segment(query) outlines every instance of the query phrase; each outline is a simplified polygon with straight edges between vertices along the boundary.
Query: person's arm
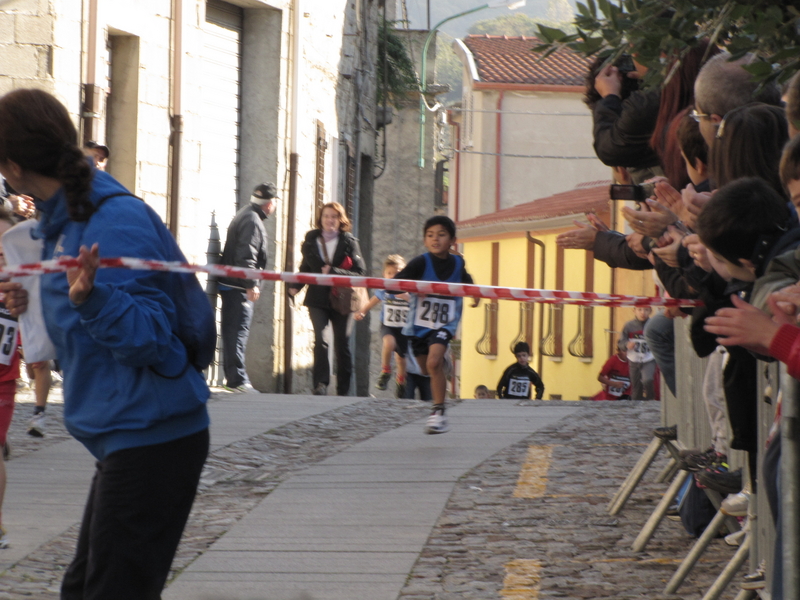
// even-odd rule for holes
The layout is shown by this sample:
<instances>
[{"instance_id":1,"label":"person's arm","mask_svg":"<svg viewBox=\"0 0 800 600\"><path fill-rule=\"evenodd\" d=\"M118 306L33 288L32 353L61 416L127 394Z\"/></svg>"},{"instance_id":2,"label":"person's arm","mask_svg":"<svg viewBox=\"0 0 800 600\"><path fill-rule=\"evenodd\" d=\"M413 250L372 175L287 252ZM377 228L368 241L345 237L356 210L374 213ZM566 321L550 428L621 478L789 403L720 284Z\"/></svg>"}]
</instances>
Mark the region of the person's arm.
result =
<instances>
[{"instance_id":1,"label":"person's arm","mask_svg":"<svg viewBox=\"0 0 800 600\"><path fill-rule=\"evenodd\" d=\"M500 399L506 398L506 392L508 385L510 377L510 372L513 367L513 365L505 370L501 377L497 385L497 397Z\"/></svg>"},{"instance_id":2,"label":"person's arm","mask_svg":"<svg viewBox=\"0 0 800 600\"><path fill-rule=\"evenodd\" d=\"M631 270L648 270L654 268L651 262L645 258L641 258L632 250L628 244L625 236L615 231L607 231L609 232L598 231L595 238L594 249L594 255L595 259L604 262L609 266L613 268L623 268Z\"/></svg>"},{"instance_id":3,"label":"person's arm","mask_svg":"<svg viewBox=\"0 0 800 600\"><path fill-rule=\"evenodd\" d=\"M545 389L545 387L541 378L533 369L530 369L530 378L535 387L536 394L535 395L535 399L542 399Z\"/></svg>"},{"instance_id":4,"label":"person's arm","mask_svg":"<svg viewBox=\"0 0 800 600\"><path fill-rule=\"evenodd\" d=\"M425 260L423 255L415 257L400 271L395 275L394 279L403 280L413 280L417 281L422 280L425 270Z\"/></svg>"},{"instance_id":5,"label":"person's arm","mask_svg":"<svg viewBox=\"0 0 800 600\"><path fill-rule=\"evenodd\" d=\"M321 273L324 262L317 249L317 236L313 235L319 230L312 230L307 233L302 245L301 250L302 259L297 272L304 273ZM305 284L299 283L291 283L287 285L287 290L290 295L294 296L302 290Z\"/></svg>"},{"instance_id":6,"label":"person's arm","mask_svg":"<svg viewBox=\"0 0 800 600\"><path fill-rule=\"evenodd\" d=\"M238 225L235 235L236 243L234 249L233 266L250 269L254 269L258 268L258 259L260 250L263 244L263 240L261 235L261 231L255 221L258 217L255 213L251 213L247 219L243 219ZM241 279L241 286L248 290L257 286L257 281L250 279Z\"/></svg>"},{"instance_id":7,"label":"person's arm","mask_svg":"<svg viewBox=\"0 0 800 600\"><path fill-rule=\"evenodd\" d=\"M363 320L368 312L378 304L382 300L375 294L368 302L361 307L359 311L354 314L354 319L358 321Z\"/></svg>"},{"instance_id":8,"label":"person's arm","mask_svg":"<svg viewBox=\"0 0 800 600\"><path fill-rule=\"evenodd\" d=\"M655 127L658 114L660 96L657 91L636 91L623 102L618 95L610 94L596 103L593 113L594 126L593 130L594 146L597 157L607 166L622 166L632 168L645 168L660 165L657 154L649 145L649 140Z\"/></svg>"},{"instance_id":9,"label":"person's arm","mask_svg":"<svg viewBox=\"0 0 800 600\"><path fill-rule=\"evenodd\" d=\"M471 285L475 283L471 275L467 271L465 267L463 270L461 283ZM478 297L474 298L473 297L470 305L473 309L480 305L481 298Z\"/></svg>"}]
</instances>

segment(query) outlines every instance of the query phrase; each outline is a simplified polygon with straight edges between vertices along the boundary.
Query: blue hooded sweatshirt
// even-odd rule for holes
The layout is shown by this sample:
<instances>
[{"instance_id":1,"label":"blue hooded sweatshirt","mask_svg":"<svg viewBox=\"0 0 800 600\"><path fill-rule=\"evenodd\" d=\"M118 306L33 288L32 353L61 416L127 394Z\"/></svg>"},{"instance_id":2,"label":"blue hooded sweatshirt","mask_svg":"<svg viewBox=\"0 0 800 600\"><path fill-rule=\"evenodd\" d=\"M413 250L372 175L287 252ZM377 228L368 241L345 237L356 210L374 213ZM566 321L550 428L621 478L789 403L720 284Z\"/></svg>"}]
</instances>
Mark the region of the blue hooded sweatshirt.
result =
<instances>
[{"instance_id":1,"label":"blue hooded sweatshirt","mask_svg":"<svg viewBox=\"0 0 800 600\"><path fill-rule=\"evenodd\" d=\"M57 349L57 356L64 375L64 420L67 428L99 461L116 450L168 442L202 431L210 425L206 407L209 391L201 373L187 365L186 349L174 332L177 322L175 306L170 298L175 281L171 274L104 267L97 271L94 288L85 302L77 306L69 301L66 273L44 274L41 280L42 304L47 330ZM43 260L65 255L78 256L80 247L98 244L100 257L132 257L171 261L157 228L165 227L145 203L131 195L108 198L86 223L69 220L63 188L48 200L35 203L41 212L41 221L33 235L44 240ZM103 197L128 191L107 173L95 170L90 198L95 206Z\"/></svg>"}]
</instances>

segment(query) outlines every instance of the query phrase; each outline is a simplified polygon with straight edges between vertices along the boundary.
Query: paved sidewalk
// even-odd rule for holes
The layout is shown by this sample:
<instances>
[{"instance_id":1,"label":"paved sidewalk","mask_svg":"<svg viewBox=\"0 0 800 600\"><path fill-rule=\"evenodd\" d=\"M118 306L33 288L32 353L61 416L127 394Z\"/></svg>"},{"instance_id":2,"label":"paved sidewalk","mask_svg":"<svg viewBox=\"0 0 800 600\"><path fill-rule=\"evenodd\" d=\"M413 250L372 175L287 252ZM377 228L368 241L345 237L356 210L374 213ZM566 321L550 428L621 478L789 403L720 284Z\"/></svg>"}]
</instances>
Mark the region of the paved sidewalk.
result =
<instances>
[{"instance_id":1,"label":"paved sidewalk","mask_svg":"<svg viewBox=\"0 0 800 600\"><path fill-rule=\"evenodd\" d=\"M499 450L568 415L576 409L563 406L528 411L505 401L466 401L449 411L452 431L444 435L427 436L423 432L423 419L386 432L352 447L287 480L198 559L169 586L164 600L196 600L200 598L258 598L284 600L306 597L330 600L395 600L459 478Z\"/></svg>"}]
</instances>

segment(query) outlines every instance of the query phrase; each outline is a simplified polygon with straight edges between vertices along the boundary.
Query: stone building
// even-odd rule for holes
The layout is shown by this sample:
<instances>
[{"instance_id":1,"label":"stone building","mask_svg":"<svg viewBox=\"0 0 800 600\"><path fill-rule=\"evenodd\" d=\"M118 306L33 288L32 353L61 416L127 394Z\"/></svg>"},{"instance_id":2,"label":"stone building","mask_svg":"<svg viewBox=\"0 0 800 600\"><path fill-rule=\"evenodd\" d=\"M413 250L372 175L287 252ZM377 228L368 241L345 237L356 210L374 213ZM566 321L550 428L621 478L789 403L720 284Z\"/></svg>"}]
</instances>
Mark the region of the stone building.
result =
<instances>
[{"instance_id":1,"label":"stone building","mask_svg":"<svg viewBox=\"0 0 800 600\"><path fill-rule=\"evenodd\" d=\"M380 0L142 0L6 0L0 3L0 94L21 87L39 87L58 95L74 117L84 141L95 140L111 147L108 171L160 213L191 261L204 264L213 214L223 241L228 223L258 182L276 181L281 197L277 213L266 224L271 241L269 269L295 271L300 259L299 244L313 224L317 206L334 199L347 207L368 258L371 254L373 170L375 142L375 74L378 26L382 18L394 19L394 1L388 7ZM288 306L283 284L266 283L256 308L246 360L253 384L261 391L309 391L312 331L305 309ZM363 377L356 382L360 390L367 389ZM363 362L366 349L355 358Z\"/></svg>"}]
</instances>

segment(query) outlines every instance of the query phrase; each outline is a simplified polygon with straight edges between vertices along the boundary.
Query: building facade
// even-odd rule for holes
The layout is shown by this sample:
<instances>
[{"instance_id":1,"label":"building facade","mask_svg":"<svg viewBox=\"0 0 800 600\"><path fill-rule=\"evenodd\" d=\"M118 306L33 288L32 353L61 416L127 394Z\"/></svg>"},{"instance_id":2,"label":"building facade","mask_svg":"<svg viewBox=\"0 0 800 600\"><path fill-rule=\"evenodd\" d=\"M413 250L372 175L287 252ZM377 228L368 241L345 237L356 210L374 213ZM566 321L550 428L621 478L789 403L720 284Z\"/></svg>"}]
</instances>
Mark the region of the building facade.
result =
<instances>
[{"instance_id":1,"label":"building facade","mask_svg":"<svg viewBox=\"0 0 800 600\"><path fill-rule=\"evenodd\" d=\"M40 87L55 94L69 109L84 141L95 140L110 146L109 172L159 212L192 262L205 263L212 214L224 243L227 225L258 183L273 180L281 191L278 212L266 222L270 241L270 269L295 271L300 259L299 246L306 231L313 227L317 208L326 201L342 202L369 248L372 187L375 140L375 75L378 27L382 18L394 19L393 9L379 0L131 0L10 0L0 6L0 94L21 87ZM305 310L288 305L283 284L266 283L255 311L246 361L253 384L261 391L310 391L313 335Z\"/></svg>"}]
</instances>

